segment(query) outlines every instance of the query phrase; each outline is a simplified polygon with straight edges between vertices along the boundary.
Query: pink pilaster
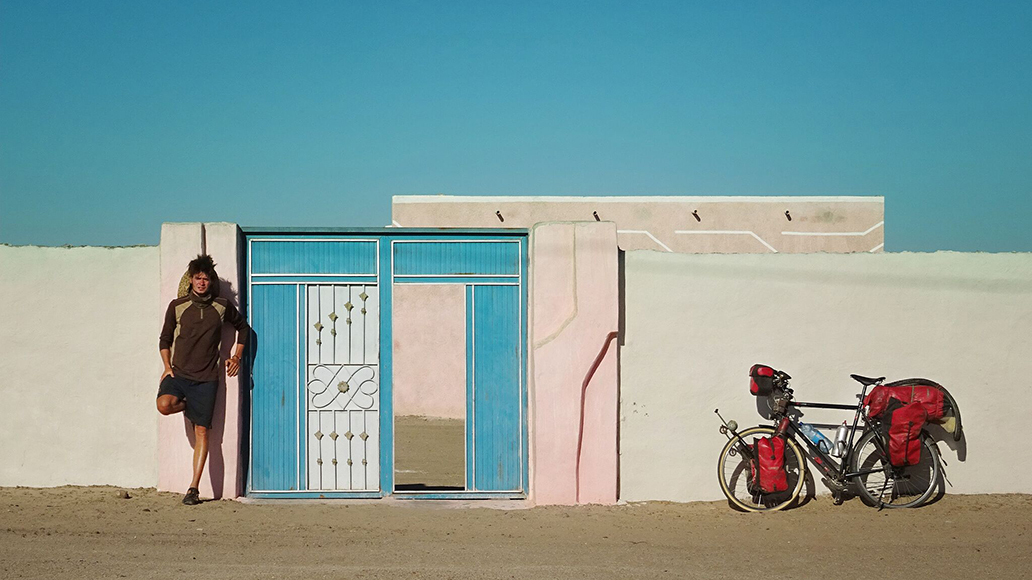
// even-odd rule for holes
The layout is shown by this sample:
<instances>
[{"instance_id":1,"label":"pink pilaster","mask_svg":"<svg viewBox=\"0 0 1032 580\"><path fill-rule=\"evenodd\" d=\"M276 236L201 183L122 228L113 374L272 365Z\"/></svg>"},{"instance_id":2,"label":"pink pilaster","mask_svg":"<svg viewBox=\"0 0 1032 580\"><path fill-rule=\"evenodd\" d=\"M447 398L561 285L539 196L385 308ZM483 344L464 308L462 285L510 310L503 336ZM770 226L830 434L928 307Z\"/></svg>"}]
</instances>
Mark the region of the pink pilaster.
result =
<instances>
[{"instance_id":1,"label":"pink pilaster","mask_svg":"<svg viewBox=\"0 0 1032 580\"><path fill-rule=\"evenodd\" d=\"M242 272L239 228L233 223L195 223L167 224L162 226L160 247L161 265L161 293L162 313L169 302L176 298L180 280L190 260L205 251L213 257L220 280L220 295L227 298L239 309ZM202 497L236 497L242 494L242 479L245 467L240 457L241 439L241 377L228 378L222 373L212 428L209 434L209 459L200 487ZM158 449L158 490L185 492L191 479L194 436L192 426L180 413L169 417L159 416ZM228 327L223 329L221 357L223 366L235 341L235 329Z\"/></svg>"},{"instance_id":2,"label":"pink pilaster","mask_svg":"<svg viewBox=\"0 0 1032 580\"><path fill-rule=\"evenodd\" d=\"M532 476L531 489L533 501L538 504L614 503L617 499L617 411L618 407L617 336L619 317L619 286L617 232L613 222L542 223L533 228L530 241L531 287L530 320L530 427Z\"/></svg>"}]
</instances>

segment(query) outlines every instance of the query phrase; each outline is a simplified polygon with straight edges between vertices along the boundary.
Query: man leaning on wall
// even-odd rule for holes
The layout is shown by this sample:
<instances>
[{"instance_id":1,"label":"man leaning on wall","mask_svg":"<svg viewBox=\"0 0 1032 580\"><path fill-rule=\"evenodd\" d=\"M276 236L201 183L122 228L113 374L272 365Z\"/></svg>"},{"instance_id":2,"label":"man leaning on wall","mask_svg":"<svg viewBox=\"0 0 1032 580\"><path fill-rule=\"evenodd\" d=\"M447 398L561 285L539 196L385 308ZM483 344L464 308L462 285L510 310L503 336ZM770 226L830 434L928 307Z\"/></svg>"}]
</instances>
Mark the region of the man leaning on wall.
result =
<instances>
[{"instance_id":1,"label":"man leaning on wall","mask_svg":"<svg viewBox=\"0 0 1032 580\"><path fill-rule=\"evenodd\" d=\"M188 285L182 283L178 298L170 302L165 315L159 347L164 366L157 397L157 409L163 416L182 412L193 425L195 438L192 481L182 502L187 505L201 504L198 489L208 453L208 433L211 428L218 386L220 344L223 324L230 323L238 332L232 356L226 362L226 374L231 377L238 374L242 355L250 330L244 318L228 300L219 296L219 280L214 269L215 264L210 256L202 255L188 263L187 273Z\"/></svg>"}]
</instances>

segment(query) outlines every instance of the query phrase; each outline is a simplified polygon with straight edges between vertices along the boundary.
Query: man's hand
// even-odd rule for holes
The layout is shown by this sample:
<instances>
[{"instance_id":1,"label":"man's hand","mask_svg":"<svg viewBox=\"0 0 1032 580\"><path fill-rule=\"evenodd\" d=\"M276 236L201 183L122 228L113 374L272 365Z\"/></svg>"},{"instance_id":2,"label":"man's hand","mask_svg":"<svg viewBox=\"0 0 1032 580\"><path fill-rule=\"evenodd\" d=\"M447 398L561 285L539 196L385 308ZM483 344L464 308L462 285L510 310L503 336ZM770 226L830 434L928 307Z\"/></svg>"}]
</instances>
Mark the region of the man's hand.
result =
<instances>
[{"instance_id":1,"label":"man's hand","mask_svg":"<svg viewBox=\"0 0 1032 580\"><path fill-rule=\"evenodd\" d=\"M239 371L240 365L240 355L235 355L226 360L226 372L229 377L233 377L237 375Z\"/></svg>"},{"instance_id":2,"label":"man's hand","mask_svg":"<svg viewBox=\"0 0 1032 580\"><path fill-rule=\"evenodd\" d=\"M170 376L174 378L174 373L172 369L173 368L167 367L159 380L159 383L163 381L165 378Z\"/></svg>"}]
</instances>

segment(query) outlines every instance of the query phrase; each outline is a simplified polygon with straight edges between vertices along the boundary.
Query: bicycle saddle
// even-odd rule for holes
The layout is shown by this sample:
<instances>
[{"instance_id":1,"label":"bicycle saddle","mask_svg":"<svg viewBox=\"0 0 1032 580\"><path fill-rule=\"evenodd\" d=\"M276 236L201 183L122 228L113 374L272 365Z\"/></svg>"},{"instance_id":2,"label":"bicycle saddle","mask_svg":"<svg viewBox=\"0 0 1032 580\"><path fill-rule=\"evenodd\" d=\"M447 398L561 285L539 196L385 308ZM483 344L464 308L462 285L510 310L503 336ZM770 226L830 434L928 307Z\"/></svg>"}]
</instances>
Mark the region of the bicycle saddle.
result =
<instances>
[{"instance_id":1,"label":"bicycle saddle","mask_svg":"<svg viewBox=\"0 0 1032 580\"><path fill-rule=\"evenodd\" d=\"M875 378L871 378L858 375L854 374L851 374L850 377L859 382L865 386L868 386L879 383L885 380L885 377Z\"/></svg>"}]
</instances>

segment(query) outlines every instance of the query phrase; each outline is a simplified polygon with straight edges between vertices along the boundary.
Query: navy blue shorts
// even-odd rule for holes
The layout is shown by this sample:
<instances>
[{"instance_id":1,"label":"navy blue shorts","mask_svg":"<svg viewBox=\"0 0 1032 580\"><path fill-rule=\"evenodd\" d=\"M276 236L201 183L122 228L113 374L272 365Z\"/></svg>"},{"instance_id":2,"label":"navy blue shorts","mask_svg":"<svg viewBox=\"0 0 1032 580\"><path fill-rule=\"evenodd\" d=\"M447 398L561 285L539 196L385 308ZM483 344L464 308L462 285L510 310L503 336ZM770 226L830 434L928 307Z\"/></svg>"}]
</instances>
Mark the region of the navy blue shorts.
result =
<instances>
[{"instance_id":1,"label":"navy blue shorts","mask_svg":"<svg viewBox=\"0 0 1032 580\"><path fill-rule=\"evenodd\" d=\"M178 377L168 376L161 381L157 396L172 395L181 400L185 399L186 405L184 414L193 424L211 428L214 411L218 381L200 382Z\"/></svg>"}]
</instances>

